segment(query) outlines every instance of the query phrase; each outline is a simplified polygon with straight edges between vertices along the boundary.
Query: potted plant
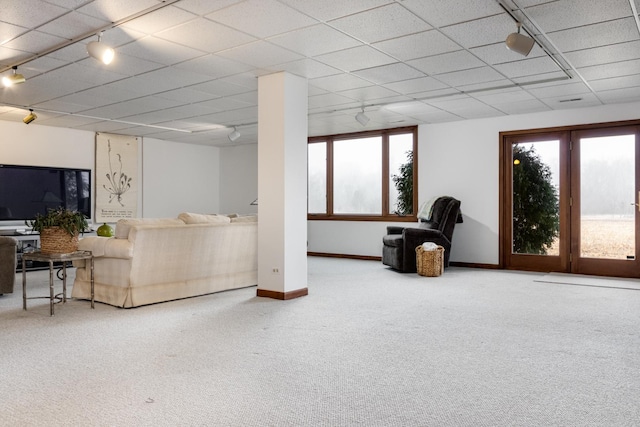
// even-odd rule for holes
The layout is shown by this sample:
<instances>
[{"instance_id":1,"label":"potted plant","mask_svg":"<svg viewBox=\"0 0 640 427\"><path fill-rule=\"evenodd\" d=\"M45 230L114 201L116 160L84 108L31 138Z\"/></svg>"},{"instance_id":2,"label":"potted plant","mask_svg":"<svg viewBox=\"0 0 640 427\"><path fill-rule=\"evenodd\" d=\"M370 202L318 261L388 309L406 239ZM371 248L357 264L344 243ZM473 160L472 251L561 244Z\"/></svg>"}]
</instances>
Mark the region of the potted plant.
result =
<instances>
[{"instance_id":1,"label":"potted plant","mask_svg":"<svg viewBox=\"0 0 640 427\"><path fill-rule=\"evenodd\" d=\"M41 253L68 253L75 252L78 248L78 238L79 234L89 227L84 215L79 212L60 207L55 209L49 209L45 215L37 214L33 220L27 220L26 224L34 230L40 233L41 247Z\"/></svg>"}]
</instances>

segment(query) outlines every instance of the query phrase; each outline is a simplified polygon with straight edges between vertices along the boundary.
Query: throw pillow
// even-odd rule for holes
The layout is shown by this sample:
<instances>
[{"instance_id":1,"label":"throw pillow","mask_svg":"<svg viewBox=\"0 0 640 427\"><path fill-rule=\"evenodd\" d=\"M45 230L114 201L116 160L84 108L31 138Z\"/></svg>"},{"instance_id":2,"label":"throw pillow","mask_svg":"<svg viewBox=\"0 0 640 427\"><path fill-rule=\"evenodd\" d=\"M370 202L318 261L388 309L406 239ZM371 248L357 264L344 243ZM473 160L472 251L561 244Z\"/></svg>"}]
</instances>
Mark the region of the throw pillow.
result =
<instances>
[{"instance_id":1,"label":"throw pillow","mask_svg":"<svg viewBox=\"0 0 640 427\"><path fill-rule=\"evenodd\" d=\"M184 212L177 217L183 221L187 224L196 224L219 223L230 223L231 219L224 215L210 214L212 215L204 214L200 214Z\"/></svg>"}]
</instances>

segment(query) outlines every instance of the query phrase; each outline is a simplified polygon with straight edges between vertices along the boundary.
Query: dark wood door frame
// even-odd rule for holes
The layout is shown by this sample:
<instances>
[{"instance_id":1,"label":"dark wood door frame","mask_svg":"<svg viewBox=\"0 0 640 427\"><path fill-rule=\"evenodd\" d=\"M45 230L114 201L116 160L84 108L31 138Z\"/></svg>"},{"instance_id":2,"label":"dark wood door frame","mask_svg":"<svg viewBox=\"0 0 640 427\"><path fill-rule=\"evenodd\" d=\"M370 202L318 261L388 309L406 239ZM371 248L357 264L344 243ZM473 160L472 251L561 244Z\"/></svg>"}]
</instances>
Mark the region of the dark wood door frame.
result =
<instances>
[{"instance_id":1,"label":"dark wood door frame","mask_svg":"<svg viewBox=\"0 0 640 427\"><path fill-rule=\"evenodd\" d=\"M555 271L570 272L578 272L575 262L570 259L576 256L575 238L570 235L579 231L575 226L571 226L579 216L579 210L571 206L571 193L575 188L579 171L571 171L571 164L575 162L570 158L572 151L569 146L572 132L601 129L605 133L614 128L633 127L640 128L640 120L599 123L572 126L499 132L499 268L547 272ZM511 148L514 142L530 142L548 139L552 135L557 135L556 139L561 140L560 161L560 220L561 227L560 256L512 254L511 217L512 195L512 153ZM613 272L607 269L602 269L601 263L594 259L592 272L586 273L583 267L579 272L585 274L602 274L629 277L640 277L640 271ZM640 248L640 215L636 215L636 248ZM636 194L640 199L640 167L636 167ZM636 150L636 164L640 166L640 150ZM637 136L636 147L639 144ZM637 198L636 203L640 202Z\"/></svg>"}]
</instances>

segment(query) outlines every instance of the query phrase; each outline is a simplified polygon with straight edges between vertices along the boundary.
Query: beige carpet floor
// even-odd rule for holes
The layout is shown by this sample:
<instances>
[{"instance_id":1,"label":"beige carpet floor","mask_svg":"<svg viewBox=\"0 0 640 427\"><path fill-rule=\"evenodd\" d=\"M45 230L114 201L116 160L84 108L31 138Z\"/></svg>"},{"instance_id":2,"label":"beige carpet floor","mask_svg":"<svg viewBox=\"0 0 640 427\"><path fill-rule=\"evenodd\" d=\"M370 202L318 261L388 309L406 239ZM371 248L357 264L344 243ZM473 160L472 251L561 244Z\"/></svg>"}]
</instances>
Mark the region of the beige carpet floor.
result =
<instances>
[{"instance_id":1,"label":"beige carpet floor","mask_svg":"<svg viewBox=\"0 0 640 427\"><path fill-rule=\"evenodd\" d=\"M257 297L255 287L126 310L97 303L94 311L87 301L74 300L56 306L56 316L49 317L47 300L30 300L27 312L22 310L20 281L14 293L0 297L0 426L522 426L640 426L640 292L618 287L578 286L540 282L541 274L450 267L442 277L430 278L390 271L378 262L309 257L308 296L286 302ZM47 294L47 272L30 272L29 295Z\"/></svg>"}]
</instances>

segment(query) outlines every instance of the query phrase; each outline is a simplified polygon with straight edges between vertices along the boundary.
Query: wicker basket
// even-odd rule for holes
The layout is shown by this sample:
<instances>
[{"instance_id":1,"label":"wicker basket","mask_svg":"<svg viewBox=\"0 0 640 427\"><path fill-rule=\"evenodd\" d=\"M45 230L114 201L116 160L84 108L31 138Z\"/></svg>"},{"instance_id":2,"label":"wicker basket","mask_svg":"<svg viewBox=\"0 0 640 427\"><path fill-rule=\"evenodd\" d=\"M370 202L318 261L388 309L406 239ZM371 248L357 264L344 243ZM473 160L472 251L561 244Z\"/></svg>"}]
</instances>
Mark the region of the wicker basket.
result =
<instances>
[{"instance_id":1,"label":"wicker basket","mask_svg":"<svg viewBox=\"0 0 640 427\"><path fill-rule=\"evenodd\" d=\"M422 245L416 247L416 259L417 273L420 275L430 277L437 277L444 273L444 248L438 245L436 249L428 251L423 249Z\"/></svg>"},{"instance_id":2,"label":"wicker basket","mask_svg":"<svg viewBox=\"0 0 640 427\"><path fill-rule=\"evenodd\" d=\"M71 253L77 251L79 242L77 233L73 236L60 227L47 227L42 230L40 234L41 246L41 252L47 254Z\"/></svg>"}]
</instances>

